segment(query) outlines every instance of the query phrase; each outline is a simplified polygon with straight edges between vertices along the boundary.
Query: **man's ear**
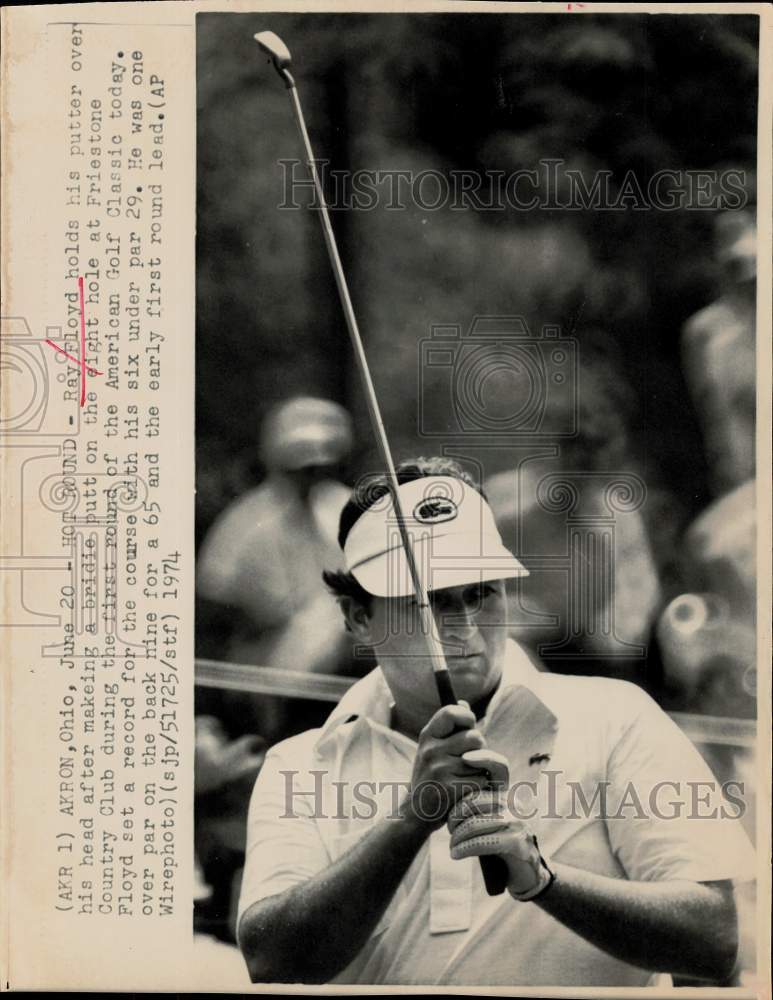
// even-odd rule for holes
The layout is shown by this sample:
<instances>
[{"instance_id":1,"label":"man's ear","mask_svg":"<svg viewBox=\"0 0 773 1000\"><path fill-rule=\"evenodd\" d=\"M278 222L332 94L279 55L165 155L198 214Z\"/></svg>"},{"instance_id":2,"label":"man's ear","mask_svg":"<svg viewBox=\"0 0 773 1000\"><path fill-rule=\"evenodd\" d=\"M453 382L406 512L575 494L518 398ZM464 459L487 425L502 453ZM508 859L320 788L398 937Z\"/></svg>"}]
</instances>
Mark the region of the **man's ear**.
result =
<instances>
[{"instance_id":1,"label":"man's ear","mask_svg":"<svg viewBox=\"0 0 773 1000\"><path fill-rule=\"evenodd\" d=\"M353 597L347 595L339 597L339 603L346 622L347 630L363 643L369 643L371 636L370 625L371 625L369 613L363 605Z\"/></svg>"}]
</instances>

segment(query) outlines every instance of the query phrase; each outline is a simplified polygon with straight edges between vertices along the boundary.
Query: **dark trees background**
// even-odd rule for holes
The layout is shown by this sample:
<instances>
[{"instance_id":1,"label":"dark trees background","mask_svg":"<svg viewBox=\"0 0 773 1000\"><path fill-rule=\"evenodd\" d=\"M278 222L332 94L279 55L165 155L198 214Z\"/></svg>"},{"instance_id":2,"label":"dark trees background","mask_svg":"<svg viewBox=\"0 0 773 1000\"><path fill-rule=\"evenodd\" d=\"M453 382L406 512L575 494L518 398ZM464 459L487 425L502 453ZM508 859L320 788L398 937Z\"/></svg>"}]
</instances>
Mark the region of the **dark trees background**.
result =
<instances>
[{"instance_id":1,"label":"dark trees background","mask_svg":"<svg viewBox=\"0 0 773 1000\"><path fill-rule=\"evenodd\" d=\"M251 38L257 30L274 29L288 44L316 155L337 170L514 170L534 168L540 159L555 158L588 177L608 169L616 186L633 170L643 189L656 170L744 169L753 180L756 128L757 18L748 16L666 15L463 15L199 14L198 21L197 390L198 538L229 499L262 475L255 448L262 415L276 400L298 393L327 395L347 405L355 416L358 440L350 471L353 477L376 459L316 213L281 210L283 171L279 160L303 157L284 89ZM333 220L394 450L398 455L433 450L417 436L418 343L440 322L467 326L475 314L521 314L534 330L556 323L579 340L581 358L582 433L566 461L597 468L636 467L649 486L648 518L657 556L666 563L673 539L709 500L702 444L680 367L679 333L684 320L717 295L711 211L457 211L387 210L382 203L371 211L335 211ZM487 474L508 467L508 454L488 454Z\"/></svg>"}]
</instances>

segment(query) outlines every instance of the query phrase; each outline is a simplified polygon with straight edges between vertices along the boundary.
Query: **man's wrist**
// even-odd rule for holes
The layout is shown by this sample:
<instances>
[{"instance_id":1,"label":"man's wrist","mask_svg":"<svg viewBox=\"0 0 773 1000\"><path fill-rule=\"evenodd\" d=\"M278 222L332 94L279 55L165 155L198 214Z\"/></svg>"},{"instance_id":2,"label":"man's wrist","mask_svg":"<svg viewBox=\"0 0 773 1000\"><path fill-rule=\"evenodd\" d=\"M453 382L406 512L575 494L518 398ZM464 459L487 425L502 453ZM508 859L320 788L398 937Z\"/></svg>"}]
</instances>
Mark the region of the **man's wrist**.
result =
<instances>
[{"instance_id":1,"label":"man's wrist","mask_svg":"<svg viewBox=\"0 0 773 1000\"><path fill-rule=\"evenodd\" d=\"M427 839L437 824L431 823L427 817L417 810L410 791L398 807L398 820L403 824L403 828L410 834L420 839Z\"/></svg>"}]
</instances>

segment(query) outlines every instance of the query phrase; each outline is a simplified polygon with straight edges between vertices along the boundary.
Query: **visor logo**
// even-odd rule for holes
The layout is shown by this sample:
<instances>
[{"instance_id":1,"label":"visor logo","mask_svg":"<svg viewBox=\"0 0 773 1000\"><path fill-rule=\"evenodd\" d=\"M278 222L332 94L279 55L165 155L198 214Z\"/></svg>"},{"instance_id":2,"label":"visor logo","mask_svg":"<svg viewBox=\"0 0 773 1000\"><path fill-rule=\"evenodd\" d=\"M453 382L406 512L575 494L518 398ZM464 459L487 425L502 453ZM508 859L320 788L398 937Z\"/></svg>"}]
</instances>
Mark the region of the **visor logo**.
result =
<instances>
[{"instance_id":1,"label":"visor logo","mask_svg":"<svg viewBox=\"0 0 773 1000\"><path fill-rule=\"evenodd\" d=\"M452 520L458 516L458 509L456 504L447 497L438 497L423 498L414 508L413 515L416 520L422 523L434 524Z\"/></svg>"}]
</instances>

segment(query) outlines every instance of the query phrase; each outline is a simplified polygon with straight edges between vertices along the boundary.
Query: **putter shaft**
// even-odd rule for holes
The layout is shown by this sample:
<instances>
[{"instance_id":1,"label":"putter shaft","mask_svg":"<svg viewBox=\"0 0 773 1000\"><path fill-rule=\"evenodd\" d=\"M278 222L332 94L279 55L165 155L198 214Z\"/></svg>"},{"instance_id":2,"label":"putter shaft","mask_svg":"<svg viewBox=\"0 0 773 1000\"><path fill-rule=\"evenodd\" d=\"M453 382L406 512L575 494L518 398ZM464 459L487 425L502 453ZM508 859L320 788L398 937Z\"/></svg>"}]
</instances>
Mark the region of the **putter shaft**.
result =
<instances>
[{"instance_id":1,"label":"putter shaft","mask_svg":"<svg viewBox=\"0 0 773 1000\"><path fill-rule=\"evenodd\" d=\"M391 453L362 341L331 223L328 209L295 84L287 69L279 71L285 80L295 120L302 139L319 206L322 228L357 365L364 388L367 406L386 474L403 547L417 600L422 630L426 639L441 706L457 703L441 643L437 633L425 585L418 567L407 531L403 511L398 492L398 483Z\"/></svg>"}]
</instances>

